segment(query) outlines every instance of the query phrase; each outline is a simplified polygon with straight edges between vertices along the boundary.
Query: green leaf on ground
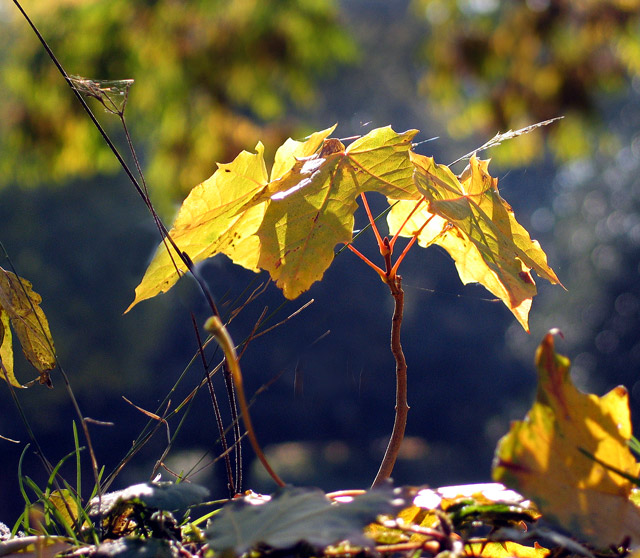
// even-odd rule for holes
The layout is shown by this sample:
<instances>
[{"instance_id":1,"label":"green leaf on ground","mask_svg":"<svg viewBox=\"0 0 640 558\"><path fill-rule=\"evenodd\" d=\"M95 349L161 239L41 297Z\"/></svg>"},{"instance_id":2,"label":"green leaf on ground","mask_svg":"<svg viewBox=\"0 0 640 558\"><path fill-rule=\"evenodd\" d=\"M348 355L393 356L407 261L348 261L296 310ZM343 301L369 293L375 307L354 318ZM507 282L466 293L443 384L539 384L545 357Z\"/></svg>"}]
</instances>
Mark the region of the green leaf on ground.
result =
<instances>
[{"instance_id":1,"label":"green leaf on ground","mask_svg":"<svg viewBox=\"0 0 640 558\"><path fill-rule=\"evenodd\" d=\"M239 555L263 544L275 549L288 549L304 542L316 548L322 548L346 540L358 546L372 546L372 541L363 535L364 528L382 514L391 513L403 504L403 499L398 499L391 487L367 492L347 503L331 502L320 489L285 487L274 494L270 501L257 505L249 499L235 500L224 506L221 511L212 521L207 531L207 538L212 549L216 551L229 552Z\"/></svg>"},{"instance_id":2,"label":"green leaf on ground","mask_svg":"<svg viewBox=\"0 0 640 558\"><path fill-rule=\"evenodd\" d=\"M205 487L191 483L182 483L164 482L156 483L150 482L133 485L125 489L105 494L99 500L95 497L91 502L90 515L107 515L121 510L133 504L140 504L147 508L156 510L182 512L190 506L201 503L208 496L209 492Z\"/></svg>"}]
</instances>

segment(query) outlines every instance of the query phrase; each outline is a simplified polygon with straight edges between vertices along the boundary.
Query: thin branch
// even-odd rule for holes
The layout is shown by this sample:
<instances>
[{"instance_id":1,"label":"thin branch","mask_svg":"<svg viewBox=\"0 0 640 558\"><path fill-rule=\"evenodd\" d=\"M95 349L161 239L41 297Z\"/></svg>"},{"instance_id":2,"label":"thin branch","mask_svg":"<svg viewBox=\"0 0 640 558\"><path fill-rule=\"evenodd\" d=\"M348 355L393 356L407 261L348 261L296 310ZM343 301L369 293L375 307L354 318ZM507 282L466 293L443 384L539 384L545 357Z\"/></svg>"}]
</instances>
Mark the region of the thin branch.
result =
<instances>
[{"instance_id":1,"label":"thin branch","mask_svg":"<svg viewBox=\"0 0 640 558\"><path fill-rule=\"evenodd\" d=\"M381 253L383 253L383 241L376 225L366 197L363 191L360 195L362 202L368 217L369 221L374 233Z\"/></svg>"},{"instance_id":2,"label":"thin branch","mask_svg":"<svg viewBox=\"0 0 640 558\"><path fill-rule=\"evenodd\" d=\"M196 281L214 315L220 316L212 295L206 284L197 272L191 258L177 246L152 205L150 200L116 147L100 124L82 96L81 92L76 87L73 80L67 73L33 22L17 0L13 1L37 37L50 58L77 98L107 145L118 161L138 193L151 213L155 222L158 226L162 239L168 241L176 252Z\"/></svg>"},{"instance_id":3,"label":"thin branch","mask_svg":"<svg viewBox=\"0 0 640 558\"><path fill-rule=\"evenodd\" d=\"M363 228L356 232L355 230L352 232L356 233L351 240L350 244L352 244L363 234L370 228L372 228L372 225L369 221ZM391 205L386 208L373 219L374 223L378 221L388 214L398 202L398 200ZM336 256L343 252L347 248L348 244L344 244L335 254Z\"/></svg>"},{"instance_id":4,"label":"thin branch","mask_svg":"<svg viewBox=\"0 0 640 558\"><path fill-rule=\"evenodd\" d=\"M230 365L228 363L228 356L225 352L225 357L224 378L230 406L234 437L234 446L236 456L235 465L235 491L240 493L242 485L242 447L241 442L242 438L239 421L237 405L236 392L237 386L234 390L234 380L235 376L231 373ZM258 329L262 323L268 310L268 307L264 307L252 330L242 344L242 349L239 355L235 355L236 360L239 361L251 342L255 337ZM239 312L250 303L260 288L259 286L238 310ZM259 294L264 293L264 289L258 293Z\"/></svg>"},{"instance_id":5,"label":"thin branch","mask_svg":"<svg viewBox=\"0 0 640 558\"><path fill-rule=\"evenodd\" d=\"M243 311L247 306L265 292L267 288L269 283L265 282L266 283L261 283L252 291L244 302L239 306L235 308L230 312L229 317L226 323L228 325L237 317L239 313Z\"/></svg>"},{"instance_id":6,"label":"thin branch","mask_svg":"<svg viewBox=\"0 0 640 558\"><path fill-rule=\"evenodd\" d=\"M383 281L386 282L386 273L382 269L372 262L358 250L350 244L346 244L347 248L355 254L378 273Z\"/></svg>"},{"instance_id":7,"label":"thin branch","mask_svg":"<svg viewBox=\"0 0 640 558\"><path fill-rule=\"evenodd\" d=\"M390 246L392 251L399 236L406 225L417 210L420 205L425 201L424 196L418 200L416 204L397 231L393 237L390 242ZM420 230L426 226L424 225Z\"/></svg>"},{"instance_id":8,"label":"thin branch","mask_svg":"<svg viewBox=\"0 0 640 558\"><path fill-rule=\"evenodd\" d=\"M422 226L416 231L411 239L401 254L396 261L392 268L391 273L391 277L395 276L400 265L411 248L416 241L423 230L428 224L428 223L436 216L432 213Z\"/></svg>"},{"instance_id":9,"label":"thin branch","mask_svg":"<svg viewBox=\"0 0 640 558\"><path fill-rule=\"evenodd\" d=\"M312 304L314 303L314 299L310 299L310 300L291 314L279 322L273 325L262 331L256 333L252 337L253 341L254 340L268 333L276 328L281 326L300 313Z\"/></svg>"},{"instance_id":10,"label":"thin branch","mask_svg":"<svg viewBox=\"0 0 640 558\"><path fill-rule=\"evenodd\" d=\"M123 400L146 416L152 419L160 422L164 424L166 428L167 432L167 439L169 443L171 439L170 428L168 422L164 416L160 416L156 414L146 410L139 406L134 404L126 397L122 396ZM170 402L169 400L166 411L168 411Z\"/></svg>"},{"instance_id":11,"label":"thin branch","mask_svg":"<svg viewBox=\"0 0 640 558\"><path fill-rule=\"evenodd\" d=\"M234 387L234 378L229 366L228 359L225 358L223 365L223 377L227 394L231 416L231 420L233 435L233 446L235 454L234 486L236 491L241 490L242 478L241 430L239 421L238 406L236 393L237 387Z\"/></svg>"},{"instance_id":12,"label":"thin branch","mask_svg":"<svg viewBox=\"0 0 640 558\"><path fill-rule=\"evenodd\" d=\"M391 350L396 362L396 401L394 425L390 439L378 472L371 487L377 487L384 483L391 475L404 437L409 407L407 401L407 366L401 343L400 333L403 318L404 300L404 294L401 284L401 276L396 275L393 281L388 283L392 295L394 299L394 311L392 319L391 340Z\"/></svg>"}]
</instances>

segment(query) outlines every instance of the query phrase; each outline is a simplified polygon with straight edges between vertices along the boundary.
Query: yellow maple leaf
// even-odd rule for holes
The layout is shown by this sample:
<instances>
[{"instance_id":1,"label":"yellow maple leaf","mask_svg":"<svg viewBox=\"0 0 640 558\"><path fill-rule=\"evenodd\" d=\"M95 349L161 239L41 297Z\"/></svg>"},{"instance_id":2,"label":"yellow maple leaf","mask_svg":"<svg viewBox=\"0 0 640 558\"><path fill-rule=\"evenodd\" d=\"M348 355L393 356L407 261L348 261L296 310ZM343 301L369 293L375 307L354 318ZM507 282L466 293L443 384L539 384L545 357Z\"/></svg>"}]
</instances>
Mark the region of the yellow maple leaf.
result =
<instances>
[{"instance_id":1,"label":"yellow maple leaf","mask_svg":"<svg viewBox=\"0 0 640 558\"><path fill-rule=\"evenodd\" d=\"M527 332L528 316L532 300L537 291L530 271L534 270L539 276L555 284L561 283L547 263L547 259L538 242L531 239L527 231L517 222L510 205L499 195L496 178L491 177L488 171L489 162L472 157L468 168L458 177L445 165L436 164L433 158L411 153L411 159L415 167L414 179L426 202L413 213L401 232L402 236L414 236L428 220L428 225L419 233L418 242L423 248L434 243L443 247L454 260L459 276L464 284L478 282L504 302ZM405 221L416 204L404 201L394 205L387 218L391 234L395 234Z\"/></svg>"},{"instance_id":2,"label":"yellow maple leaf","mask_svg":"<svg viewBox=\"0 0 640 558\"><path fill-rule=\"evenodd\" d=\"M536 400L524 420L513 423L510 432L498 443L493 471L494 478L534 501L545 518L561 525L573 534L601 547L620 543L628 536L635 545L640 544L640 509L630 499L635 484L612 470L613 468L637 479L640 467L627 445L632 435L627 390L620 386L601 397L580 392L572 383L569 374L570 360L555 352L553 332L546 335L537 351L536 359L539 381Z\"/></svg>"},{"instance_id":3,"label":"yellow maple leaf","mask_svg":"<svg viewBox=\"0 0 640 558\"><path fill-rule=\"evenodd\" d=\"M409 157L410 141L418 131L412 130L399 134L387 127L374 130L346 147L337 139L325 140L322 150L314 156L297 161L291 171L280 180L269 185L268 194L272 200L265 213L263 221L256 234L260 241L259 267L268 271L287 298L295 298L310 287L312 283L320 278L333 259L335 245L352 241L357 196L364 191L375 191L414 200L419 194L412 180L412 168Z\"/></svg>"},{"instance_id":4,"label":"yellow maple leaf","mask_svg":"<svg viewBox=\"0 0 640 558\"><path fill-rule=\"evenodd\" d=\"M4 309L0 309L0 362L2 365L0 368L0 376L10 384L17 388L25 387L16 379L13 369L13 364L14 360L13 351L12 336L10 328L10 320L9 315Z\"/></svg>"},{"instance_id":5,"label":"yellow maple leaf","mask_svg":"<svg viewBox=\"0 0 640 558\"><path fill-rule=\"evenodd\" d=\"M277 151L270 178L264 161L262 144L258 144L255 154L243 152L232 163L222 164L208 180L195 187L184 202L169 234L179 248L196 263L222 252L236 263L254 271L267 270L288 299L295 298L320 279L333 260L335 244L352 241L356 197L364 191L376 191L398 199L417 199L420 195L412 179L413 168L409 158L410 142L418 131L412 130L399 134L388 127L376 129L346 147L337 139L328 137L336 126L313 134L304 142L289 140ZM173 247L161 243L136 292L135 298L127 311L139 302L171 288L187 268Z\"/></svg>"},{"instance_id":6,"label":"yellow maple leaf","mask_svg":"<svg viewBox=\"0 0 640 558\"><path fill-rule=\"evenodd\" d=\"M169 234L179 248L187 254L195 264L219 253L234 254L238 262L250 269L257 270L258 249L257 239L253 236L263 219L266 208L266 199L261 204L253 201L266 189L269 179L263 156L264 147L258 142L255 153L241 152L232 163L218 165L218 169L210 178L195 187L185 199ZM167 243L161 243L141 282L136 289L136 296L126 312L139 302L169 290L188 269L174 249ZM313 134L304 143L288 139L276 153L271 179L279 180L294 166L296 159L313 154L335 127Z\"/></svg>"}]
</instances>

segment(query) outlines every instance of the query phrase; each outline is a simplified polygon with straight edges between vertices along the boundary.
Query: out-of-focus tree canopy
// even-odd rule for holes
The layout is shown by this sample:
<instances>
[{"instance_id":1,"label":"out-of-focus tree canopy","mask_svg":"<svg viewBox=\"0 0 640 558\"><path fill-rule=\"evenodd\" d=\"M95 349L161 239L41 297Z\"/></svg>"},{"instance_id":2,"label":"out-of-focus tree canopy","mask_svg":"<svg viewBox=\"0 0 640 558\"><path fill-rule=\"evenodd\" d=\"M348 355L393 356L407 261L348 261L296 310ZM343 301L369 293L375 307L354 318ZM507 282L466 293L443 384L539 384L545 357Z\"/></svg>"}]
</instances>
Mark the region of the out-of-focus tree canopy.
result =
<instances>
[{"instance_id":1,"label":"out-of-focus tree canopy","mask_svg":"<svg viewBox=\"0 0 640 558\"><path fill-rule=\"evenodd\" d=\"M184 194L214 171L216 161L231 160L240 149L253 148L258 138L270 149L291 133L295 123L281 121L289 104L306 105L314 102L314 80L335 65L353 60L357 50L342 28L334 2L321 0L204 0L186 3L180 0L133 2L126 0L33 0L24 6L69 73L93 79L135 79L125 114L134 131L134 139L141 150L147 177L161 203ZM0 133L0 183L19 182L25 184L55 182L115 169L116 163L20 14L10 6L0 21L0 120L3 124ZM103 116L111 131L118 130L117 118ZM105 112L98 105L95 112Z\"/></svg>"},{"instance_id":2,"label":"out-of-focus tree canopy","mask_svg":"<svg viewBox=\"0 0 640 558\"><path fill-rule=\"evenodd\" d=\"M444 121L451 136L459 138L479 132L489 137L499 131L518 128L564 114L564 121L545 130L555 156L562 160L582 156L601 148L608 152L615 151L615 139L608 134L598 119L597 105L604 97L623 90L630 80L640 78L640 2L636 0L535 0L504 2L493 0L413 0L412 8L429 23L429 32L420 57L428 65L420 85L435 115ZM542 134L531 134L515 142L507 143L493 153L505 163L524 164L541 153Z\"/></svg>"}]
</instances>

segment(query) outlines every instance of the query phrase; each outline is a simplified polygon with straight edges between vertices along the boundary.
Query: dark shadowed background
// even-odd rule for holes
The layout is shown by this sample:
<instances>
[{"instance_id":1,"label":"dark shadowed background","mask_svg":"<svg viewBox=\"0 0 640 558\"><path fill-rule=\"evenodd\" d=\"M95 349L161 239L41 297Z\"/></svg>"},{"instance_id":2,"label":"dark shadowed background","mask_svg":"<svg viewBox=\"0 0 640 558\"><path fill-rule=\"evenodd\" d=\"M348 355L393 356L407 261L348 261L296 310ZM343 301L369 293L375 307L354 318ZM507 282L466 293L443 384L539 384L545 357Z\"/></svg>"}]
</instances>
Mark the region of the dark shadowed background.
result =
<instances>
[{"instance_id":1,"label":"dark shadowed background","mask_svg":"<svg viewBox=\"0 0 640 558\"><path fill-rule=\"evenodd\" d=\"M406 441L393 478L399 483L436 485L489 480L493 449L511 421L526 414L535 390L534 349L549 328L560 327L566 338L557 348L572 359L574 379L581 389L602 393L621 383L629 388L634 418L640 402L640 2L534 0L504 3L491 0L435 0L395 1L237 0L233 1L25 0L25 6L69 73L96 79L134 78L125 114L155 203L168 225L185 194L214 171L216 161L226 162L262 140L269 158L286 137L300 138L338 122L337 137L350 137L390 123L397 131L419 128L417 150L447 164L498 133L561 115L564 120L483 154L520 222L539 240L567 291L540 283L527 336L505 307L479 286L462 287L450 258L438 248L412 250L402 268L406 300L403 342L409 369L410 414ZM90 426L99 463L110 473L149 419L122 398L154 413L198 349L190 313L202 325L208 310L193 281L185 277L170 293L145 302L123 315L159 240L152 219L11 2L0 3L0 240L14 267L42 296L60 359L84 414L114 426ZM265 385L251 408L259 437L285 481L330 489L367 487L373 479L393 422L394 362L388 347L392 300L378 276L346 250L338 255L323 279L295 301L286 301L272 284L233 320L228 329L238 342L248 335L265 306L276 324L313 298L311 307L251 344L241 360L249 395ZM23 410L48 459L54 464L74 449L72 423L76 418L59 373L53 371L54 390L36 386L18 393ZM204 389L195 397L182 425L182 414L168 422L172 434L180 428L166 465L177 472L210 463L221 451L209 396ZM0 414L0 435L21 441L18 445L0 439L0 520L11 524L25 506L18 488L18 461L30 438L7 389L0 385L5 410ZM245 271L221 256L202 264L201 271L223 311L231 311L269 277ZM118 476L113 488L147 480L168 439L164 426ZM217 498L226 496L224 469L219 461L196 476ZM197 359L170 397L173 410L201 380L203 367ZM268 491L273 487L245 448L245 487ZM23 471L42 486L47 478L32 445L24 454ZM123 153L127 148L117 119L93 107ZM374 259L377 252L372 234L358 238L357 247ZM18 378L25 382L35 375L16 349ZM216 375L214 384L228 424L225 386ZM89 491L92 479L87 457L83 474ZM384 199L370 198L376 213L384 209ZM71 463L62 472L75 481Z\"/></svg>"}]
</instances>

